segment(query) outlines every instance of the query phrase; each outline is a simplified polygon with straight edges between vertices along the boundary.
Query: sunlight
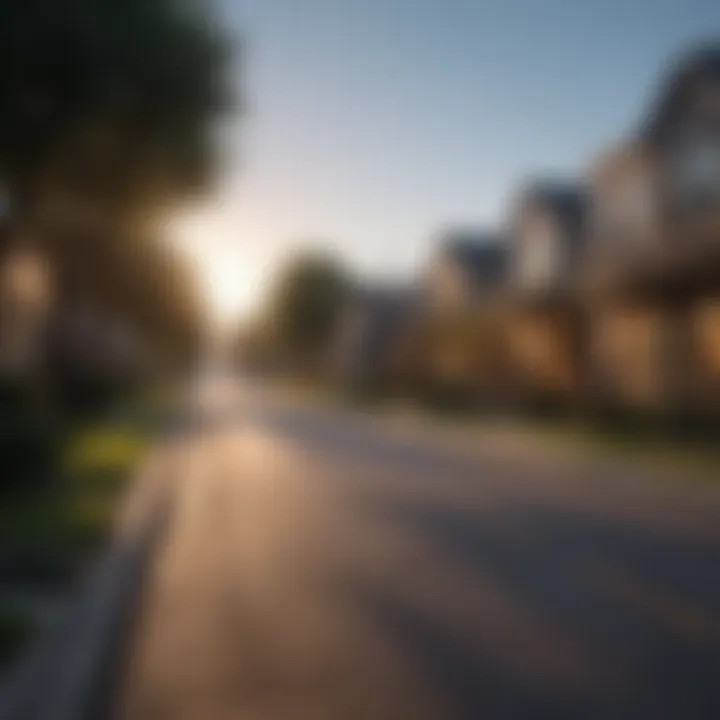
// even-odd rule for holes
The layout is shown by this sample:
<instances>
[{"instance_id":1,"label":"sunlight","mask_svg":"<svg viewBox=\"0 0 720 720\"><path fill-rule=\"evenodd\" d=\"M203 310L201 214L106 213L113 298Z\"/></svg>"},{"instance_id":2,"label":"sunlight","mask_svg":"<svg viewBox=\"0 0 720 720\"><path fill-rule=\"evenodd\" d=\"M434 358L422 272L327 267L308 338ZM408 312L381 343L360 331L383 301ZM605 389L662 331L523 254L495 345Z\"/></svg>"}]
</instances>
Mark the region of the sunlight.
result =
<instances>
[{"instance_id":1,"label":"sunlight","mask_svg":"<svg viewBox=\"0 0 720 720\"><path fill-rule=\"evenodd\" d=\"M256 300L252 274L243 268L242 262L238 262L234 253L225 253L221 250L210 252L199 255L199 267L208 293L210 304L216 320L223 325L231 323L239 316L251 311Z\"/></svg>"},{"instance_id":2,"label":"sunlight","mask_svg":"<svg viewBox=\"0 0 720 720\"><path fill-rule=\"evenodd\" d=\"M191 259L199 275L214 322L223 327L231 326L239 318L252 312L258 301L262 285L261 269L254 255L251 243L239 241L237 228L229 228L223 217L208 212L184 217L173 227L172 234L176 243ZM242 232L243 237L249 237L250 233Z\"/></svg>"}]
</instances>

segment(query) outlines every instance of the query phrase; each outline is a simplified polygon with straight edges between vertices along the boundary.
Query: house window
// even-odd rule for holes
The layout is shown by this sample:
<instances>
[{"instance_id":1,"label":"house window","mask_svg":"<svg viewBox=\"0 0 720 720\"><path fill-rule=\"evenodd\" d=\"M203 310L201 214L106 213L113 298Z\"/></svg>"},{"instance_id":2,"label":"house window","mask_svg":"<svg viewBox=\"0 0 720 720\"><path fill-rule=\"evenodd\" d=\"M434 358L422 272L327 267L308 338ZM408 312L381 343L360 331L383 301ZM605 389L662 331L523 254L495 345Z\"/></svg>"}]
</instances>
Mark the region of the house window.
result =
<instances>
[{"instance_id":1,"label":"house window","mask_svg":"<svg viewBox=\"0 0 720 720\"><path fill-rule=\"evenodd\" d=\"M535 220L527 227L521 242L519 262L519 279L522 284L528 286L542 286L551 282L558 271L559 260L557 251L558 247L557 238L552 224L546 221Z\"/></svg>"}]
</instances>

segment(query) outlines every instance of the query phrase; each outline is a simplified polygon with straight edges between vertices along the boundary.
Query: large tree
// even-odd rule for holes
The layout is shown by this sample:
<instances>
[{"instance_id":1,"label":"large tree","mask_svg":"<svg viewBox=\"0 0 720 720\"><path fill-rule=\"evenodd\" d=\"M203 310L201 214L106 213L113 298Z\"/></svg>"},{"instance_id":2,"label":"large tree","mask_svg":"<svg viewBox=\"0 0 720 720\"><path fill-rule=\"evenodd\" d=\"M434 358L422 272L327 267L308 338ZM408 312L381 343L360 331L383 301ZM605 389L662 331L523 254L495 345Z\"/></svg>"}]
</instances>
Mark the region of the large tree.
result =
<instances>
[{"instance_id":1,"label":"large tree","mask_svg":"<svg viewBox=\"0 0 720 720\"><path fill-rule=\"evenodd\" d=\"M0 0L0 178L6 194L11 219L29 225L56 219L96 227L143 216L205 187L213 164L213 122L232 100L227 72L230 43L219 31L205 0Z\"/></svg>"},{"instance_id":2,"label":"large tree","mask_svg":"<svg viewBox=\"0 0 720 720\"><path fill-rule=\"evenodd\" d=\"M158 345L183 349L198 334L200 309L189 271L156 239L165 211L207 189L214 174L216 124L234 103L231 72L231 39L221 30L208 0L0 0L0 193L5 201L4 226L0 231L0 256L18 246L39 246L50 267L56 292L50 320L52 357L62 356L74 343L62 330L90 307L99 338L118 326L130 326ZM86 351L85 361L102 353Z\"/></svg>"}]
</instances>

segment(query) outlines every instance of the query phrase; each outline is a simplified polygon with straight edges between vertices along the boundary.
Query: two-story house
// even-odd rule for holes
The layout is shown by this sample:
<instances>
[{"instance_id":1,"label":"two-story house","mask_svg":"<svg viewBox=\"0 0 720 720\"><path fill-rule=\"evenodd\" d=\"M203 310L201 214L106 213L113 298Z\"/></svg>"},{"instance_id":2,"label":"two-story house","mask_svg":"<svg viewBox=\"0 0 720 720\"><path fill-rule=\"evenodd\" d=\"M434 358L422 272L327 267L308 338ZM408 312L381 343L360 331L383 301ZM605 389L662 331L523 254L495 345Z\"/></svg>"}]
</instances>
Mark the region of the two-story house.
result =
<instances>
[{"instance_id":1,"label":"two-story house","mask_svg":"<svg viewBox=\"0 0 720 720\"><path fill-rule=\"evenodd\" d=\"M720 46L695 50L671 71L637 136L601 158L590 174L592 204L589 226L589 253L585 276L588 302L591 309L593 375L599 396L611 401L640 408L678 410L720 399L720 360L717 349L720 338L720 205Z\"/></svg>"},{"instance_id":2,"label":"two-story house","mask_svg":"<svg viewBox=\"0 0 720 720\"><path fill-rule=\"evenodd\" d=\"M599 404L656 411L667 406L671 401L669 353L672 349L674 332L677 326L663 301L662 263L665 229L661 213L660 176L656 153L641 137L620 145L599 158L589 175L591 202L588 218L588 238L587 261L583 272L584 296L588 310L588 360L594 397Z\"/></svg>"},{"instance_id":3,"label":"two-story house","mask_svg":"<svg viewBox=\"0 0 720 720\"><path fill-rule=\"evenodd\" d=\"M488 401L500 400L505 394L507 369L503 331L503 298L508 265L508 245L506 236L499 232L470 229L451 229L441 236L437 251L431 259L423 276L422 299L423 322L416 354L421 357L424 376L431 385L445 392L461 394L469 400L481 398Z\"/></svg>"},{"instance_id":4,"label":"two-story house","mask_svg":"<svg viewBox=\"0 0 720 720\"><path fill-rule=\"evenodd\" d=\"M686 406L720 413L720 267L720 44L716 43L698 49L686 56L671 74L646 124L645 133L658 158L663 222L666 228L663 272L666 284L672 293L673 310L681 319L681 330L677 339L678 348L684 348L681 367L686 379L682 386L682 401Z\"/></svg>"},{"instance_id":5,"label":"two-story house","mask_svg":"<svg viewBox=\"0 0 720 720\"><path fill-rule=\"evenodd\" d=\"M444 314L469 310L479 302L486 303L493 300L504 283L507 266L507 246L505 236L496 232L467 229L454 229L443 233L437 251L424 274L423 287L426 308L433 313Z\"/></svg>"},{"instance_id":6,"label":"two-story house","mask_svg":"<svg viewBox=\"0 0 720 720\"><path fill-rule=\"evenodd\" d=\"M578 395L583 384L584 356L584 324L575 295L578 272L584 259L587 198L585 190L577 184L557 181L538 181L530 184L521 192L510 216L510 264L507 287L507 297L510 314L507 330L516 390L521 397L548 400L570 399Z\"/></svg>"}]
</instances>

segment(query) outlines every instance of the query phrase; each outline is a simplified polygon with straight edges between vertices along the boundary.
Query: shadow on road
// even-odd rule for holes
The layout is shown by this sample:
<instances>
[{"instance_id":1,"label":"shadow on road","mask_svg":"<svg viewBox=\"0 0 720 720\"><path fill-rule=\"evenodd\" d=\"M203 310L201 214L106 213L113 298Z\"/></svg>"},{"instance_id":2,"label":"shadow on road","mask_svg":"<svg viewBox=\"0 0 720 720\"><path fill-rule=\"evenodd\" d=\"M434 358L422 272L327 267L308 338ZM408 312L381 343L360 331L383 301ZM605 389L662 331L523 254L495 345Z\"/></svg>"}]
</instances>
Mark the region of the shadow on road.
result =
<instances>
[{"instance_id":1,"label":"shadow on road","mask_svg":"<svg viewBox=\"0 0 720 720\"><path fill-rule=\"evenodd\" d=\"M375 632L392 640L461 717L542 717L715 718L720 716L720 686L717 682L720 652L720 550L699 541L540 508L518 506L485 523L470 511L415 500L381 498L369 501L363 512L394 528L416 535L433 549L424 568L431 587L438 565L456 567L463 582L433 589L431 603L404 589L391 593L386 583L374 583L371 578L345 578L336 585L366 613ZM536 640L522 637L523 624L492 629L500 613L470 608L473 583L494 587L513 608L522 608L537 624L590 657L601 672L580 688L572 677L547 680L542 667L543 653L551 663L557 647L529 647ZM506 662L494 652L493 642L504 637L506 644L541 658L540 663Z\"/></svg>"}]
</instances>

